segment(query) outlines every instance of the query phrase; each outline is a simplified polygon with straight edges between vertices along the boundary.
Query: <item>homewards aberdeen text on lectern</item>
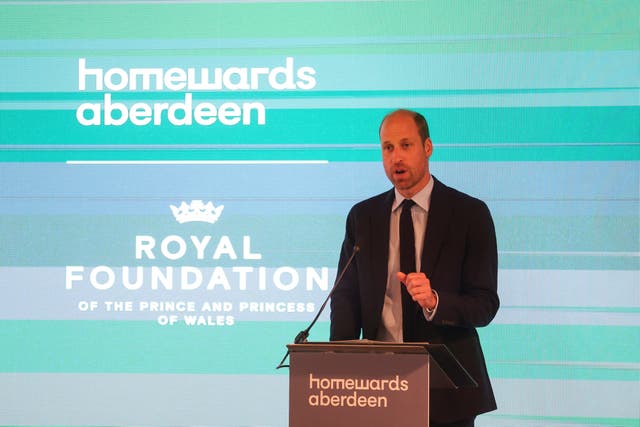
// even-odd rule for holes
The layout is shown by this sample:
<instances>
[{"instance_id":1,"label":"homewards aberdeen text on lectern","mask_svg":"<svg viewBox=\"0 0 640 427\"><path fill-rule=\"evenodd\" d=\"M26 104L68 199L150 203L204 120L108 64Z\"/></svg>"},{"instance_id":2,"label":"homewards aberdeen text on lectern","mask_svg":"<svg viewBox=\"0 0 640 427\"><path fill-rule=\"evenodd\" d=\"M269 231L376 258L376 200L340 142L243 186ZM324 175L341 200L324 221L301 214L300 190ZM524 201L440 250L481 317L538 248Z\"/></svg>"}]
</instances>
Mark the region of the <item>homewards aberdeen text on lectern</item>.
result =
<instances>
[{"instance_id":1,"label":"homewards aberdeen text on lectern","mask_svg":"<svg viewBox=\"0 0 640 427\"><path fill-rule=\"evenodd\" d=\"M289 406L289 427L351 427L356 426L379 427L428 427L429 411L429 388L453 388L478 386L445 345L421 343L388 343L364 341L343 342L311 342L287 345L290 355Z\"/></svg>"}]
</instances>

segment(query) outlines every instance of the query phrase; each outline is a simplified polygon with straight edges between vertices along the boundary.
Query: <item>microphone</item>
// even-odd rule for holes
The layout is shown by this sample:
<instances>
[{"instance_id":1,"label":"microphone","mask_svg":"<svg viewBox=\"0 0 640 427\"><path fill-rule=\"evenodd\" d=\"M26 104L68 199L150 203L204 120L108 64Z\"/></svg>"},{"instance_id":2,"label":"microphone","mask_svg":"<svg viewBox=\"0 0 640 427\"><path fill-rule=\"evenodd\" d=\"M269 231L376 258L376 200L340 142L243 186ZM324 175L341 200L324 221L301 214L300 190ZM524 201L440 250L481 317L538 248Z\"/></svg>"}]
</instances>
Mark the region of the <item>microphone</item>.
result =
<instances>
[{"instance_id":1,"label":"microphone","mask_svg":"<svg viewBox=\"0 0 640 427\"><path fill-rule=\"evenodd\" d=\"M318 311L315 317L307 328L298 333L294 340L294 344L300 344L306 342L309 335L310 329L314 326L337 287L353 260L356 254L360 249L358 245L354 245L353 251L342 270L336 279L332 288ZM276 368L277 369L285 367L289 367L289 365L284 365L284 362L289 355L289 351L287 351L281 362Z\"/></svg>"}]
</instances>

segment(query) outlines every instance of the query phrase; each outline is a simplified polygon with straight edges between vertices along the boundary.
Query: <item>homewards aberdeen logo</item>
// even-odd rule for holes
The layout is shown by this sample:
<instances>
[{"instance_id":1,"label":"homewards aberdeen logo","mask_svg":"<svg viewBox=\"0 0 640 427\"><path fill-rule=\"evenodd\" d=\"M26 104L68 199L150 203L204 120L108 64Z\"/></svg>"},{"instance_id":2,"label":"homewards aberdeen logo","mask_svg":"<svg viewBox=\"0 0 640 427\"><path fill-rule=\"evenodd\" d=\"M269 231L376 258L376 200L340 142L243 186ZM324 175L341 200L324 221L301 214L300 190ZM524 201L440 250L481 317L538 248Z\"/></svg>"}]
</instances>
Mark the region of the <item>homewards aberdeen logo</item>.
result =
<instances>
[{"instance_id":1,"label":"homewards aberdeen logo","mask_svg":"<svg viewBox=\"0 0 640 427\"><path fill-rule=\"evenodd\" d=\"M211 126L215 124L226 126L262 126L266 124L267 109L263 103L254 101L241 103L227 102L216 104L201 98L207 94L217 94L233 92L256 93L267 91L308 91L317 87L316 71L313 67L299 64L294 57L287 57L278 63L246 68L243 64L231 64L227 67L213 65L201 67L173 64L165 68L130 66L105 67L100 64L89 64L86 58L78 58L78 91L104 95L100 102L84 102L76 108L76 121L83 126L162 126L168 124L175 126ZM118 100L116 94L121 92L137 93L142 99L138 102L128 102L124 99ZM168 98L154 99L154 93L174 94Z\"/></svg>"},{"instance_id":2,"label":"homewards aberdeen logo","mask_svg":"<svg viewBox=\"0 0 640 427\"><path fill-rule=\"evenodd\" d=\"M225 205L221 205L216 208L211 201L205 204L202 200L192 200L189 205L183 201L178 208L174 205L170 205L171 210L177 222L181 224L189 222L203 222L213 224L219 219Z\"/></svg>"}]
</instances>

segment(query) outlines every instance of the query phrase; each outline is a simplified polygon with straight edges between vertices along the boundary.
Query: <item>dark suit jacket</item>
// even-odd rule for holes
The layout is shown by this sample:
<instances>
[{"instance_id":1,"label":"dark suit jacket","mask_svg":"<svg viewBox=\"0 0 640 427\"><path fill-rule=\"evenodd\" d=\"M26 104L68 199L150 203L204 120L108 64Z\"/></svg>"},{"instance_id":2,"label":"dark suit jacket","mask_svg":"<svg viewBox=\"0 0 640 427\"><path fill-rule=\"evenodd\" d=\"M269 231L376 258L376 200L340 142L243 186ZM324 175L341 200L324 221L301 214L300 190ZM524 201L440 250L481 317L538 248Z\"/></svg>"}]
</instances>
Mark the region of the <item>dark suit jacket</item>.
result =
<instances>
[{"instance_id":1,"label":"dark suit jacket","mask_svg":"<svg viewBox=\"0 0 640 427\"><path fill-rule=\"evenodd\" d=\"M497 287L497 249L494 225L489 211L485 203L449 187L434 179L421 263L422 270L430 280L432 288L439 294L439 304L435 316L430 323L426 321L419 305L411 300L411 313L403 313L404 342L424 341L445 344L479 384L479 388L468 388L456 390L431 390L430 418L436 422L449 422L497 409L478 336L475 327L485 326L494 318L499 306ZM395 191L391 190L356 204L349 213L346 224L346 233L341 252L338 271L341 271L356 244L360 250L332 296L330 340L342 340L363 338L375 340L381 323L381 316L386 288L390 218Z\"/></svg>"}]
</instances>

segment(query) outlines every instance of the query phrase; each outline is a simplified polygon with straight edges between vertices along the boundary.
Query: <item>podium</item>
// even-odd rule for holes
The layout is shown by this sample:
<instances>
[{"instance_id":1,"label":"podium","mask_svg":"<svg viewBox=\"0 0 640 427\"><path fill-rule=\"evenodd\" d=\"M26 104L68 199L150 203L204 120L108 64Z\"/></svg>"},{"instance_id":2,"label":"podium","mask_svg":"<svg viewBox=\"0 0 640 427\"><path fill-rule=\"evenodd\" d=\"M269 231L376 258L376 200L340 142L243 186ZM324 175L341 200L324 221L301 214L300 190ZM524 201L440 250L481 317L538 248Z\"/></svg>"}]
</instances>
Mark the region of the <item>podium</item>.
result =
<instances>
[{"instance_id":1,"label":"podium","mask_svg":"<svg viewBox=\"0 0 640 427\"><path fill-rule=\"evenodd\" d=\"M287 345L290 355L289 400L289 427L351 427L356 426L379 427L424 427L429 425L429 389L446 388L477 387L477 383L460 364L445 345L422 343L392 343L361 341L333 342L309 342Z\"/></svg>"}]
</instances>

